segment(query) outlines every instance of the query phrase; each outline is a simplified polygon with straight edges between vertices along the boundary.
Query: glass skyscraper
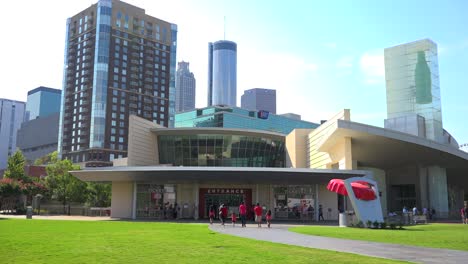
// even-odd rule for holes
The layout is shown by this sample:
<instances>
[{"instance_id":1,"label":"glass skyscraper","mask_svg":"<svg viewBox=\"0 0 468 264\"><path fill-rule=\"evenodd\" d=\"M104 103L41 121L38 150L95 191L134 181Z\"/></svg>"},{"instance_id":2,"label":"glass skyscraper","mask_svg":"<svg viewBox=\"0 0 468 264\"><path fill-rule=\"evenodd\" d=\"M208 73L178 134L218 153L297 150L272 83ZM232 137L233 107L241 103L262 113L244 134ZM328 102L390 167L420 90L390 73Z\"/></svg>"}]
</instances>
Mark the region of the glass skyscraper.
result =
<instances>
[{"instance_id":1,"label":"glass skyscraper","mask_svg":"<svg viewBox=\"0 0 468 264\"><path fill-rule=\"evenodd\" d=\"M208 106L219 105L236 106L237 94L237 43L230 41L222 40L213 43L209 43L208 74Z\"/></svg>"},{"instance_id":2,"label":"glass skyscraper","mask_svg":"<svg viewBox=\"0 0 468 264\"><path fill-rule=\"evenodd\" d=\"M41 86L32 90L28 92L26 107L26 121L32 120L38 118L42 118L50 115L55 113L59 113L60 111L61 90Z\"/></svg>"},{"instance_id":3,"label":"glass skyscraper","mask_svg":"<svg viewBox=\"0 0 468 264\"><path fill-rule=\"evenodd\" d=\"M175 70L176 60L177 26L146 14L144 9L116 0L102 0L67 20L66 31L63 86L58 149L61 156L70 159L74 162L85 162L87 166L109 166L114 158L127 156L129 115L136 115L164 126L173 126L175 110Z\"/></svg>"},{"instance_id":4,"label":"glass skyscraper","mask_svg":"<svg viewBox=\"0 0 468 264\"><path fill-rule=\"evenodd\" d=\"M439 142L443 142L443 132L439 78L437 46L434 42L428 39L421 40L385 49L385 71L387 103L387 118L385 127L399 130L404 132L418 130L418 132L413 133Z\"/></svg>"},{"instance_id":5,"label":"glass skyscraper","mask_svg":"<svg viewBox=\"0 0 468 264\"><path fill-rule=\"evenodd\" d=\"M276 90L272 89L255 88L253 89L245 90L243 95L241 97L241 108L252 110L263 110L268 111L271 113L276 114Z\"/></svg>"},{"instance_id":6,"label":"glass skyscraper","mask_svg":"<svg viewBox=\"0 0 468 264\"><path fill-rule=\"evenodd\" d=\"M180 112L194 109L195 107L196 85L196 81L193 73L189 69L189 63L183 61L178 63L178 67L176 75L176 112Z\"/></svg>"},{"instance_id":7,"label":"glass skyscraper","mask_svg":"<svg viewBox=\"0 0 468 264\"><path fill-rule=\"evenodd\" d=\"M17 145L17 132L21 125L24 121L25 113L25 103L18 101L0 98L0 169L3 169L7 167L7 162L8 158L16 151Z\"/></svg>"},{"instance_id":8,"label":"glass skyscraper","mask_svg":"<svg viewBox=\"0 0 468 264\"><path fill-rule=\"evenodd\" d=\"M175 127L215 127L230 128L251 129L268 131L280 133L286 135L296 128L315 128L319 126L319 124L295 119L269 113L265 111L251 111L236 107L211 106L211 107L202 108L176 114L175 119Z\"/></svg>"}]
</instances>

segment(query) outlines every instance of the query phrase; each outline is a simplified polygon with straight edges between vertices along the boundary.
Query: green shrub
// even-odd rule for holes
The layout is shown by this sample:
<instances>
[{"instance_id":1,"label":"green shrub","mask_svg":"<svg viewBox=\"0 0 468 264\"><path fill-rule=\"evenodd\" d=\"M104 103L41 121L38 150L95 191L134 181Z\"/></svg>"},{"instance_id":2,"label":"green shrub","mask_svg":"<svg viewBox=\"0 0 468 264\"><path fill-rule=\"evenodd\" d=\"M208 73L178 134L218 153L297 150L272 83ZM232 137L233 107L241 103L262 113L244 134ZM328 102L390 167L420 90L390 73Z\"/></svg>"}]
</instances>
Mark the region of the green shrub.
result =
<instances>
[{"instance_id":1,"label":"green shrub","mask_svg":"<svg viewBox=\"0 0 468 264\"><path fill-rule=\"evenodd\" d=\"M380 229L386 229L387 225L387 223L385 222L381 222L380 225Z\"/></svg>"},{"instance_id":2,"label":"green shrub","mask_svg":"<svg viewBox=\"0 0 468 264\"><path fill-rule=\"evenodd\" d=\"M397 225L399 229L403 229L404 223L403 222L399 222Z\"/></svg>"},{"instance_id":3,"label":"green shrub","mask_svg":"<svg viewBox=\"0 0 468 264\"><path fill-rule=\"evenodd\" d=\"M361 221L359 221L356 226L356 227L361 228L365 227L364 226L364 223Z\"/></svg>"},{"instance_id":4,"label":"green shrub","mask_svg":"<svg viewBox=\"0 0 468 264\"><path fill-rule=\"evenodd\" d=\"M379 227L379 222L378 221L374 221L373 224L373 228L378 229Z\"/></svg>"},{"instance_id":5,"label":"green shrub","mask_svg":"<svg viewBox=\"0 0 468 264\"><path fill-rule=\"evenodd\" d=\"M373 227L372 226L372 221L368 220L366 223L366 227L369 228Z\"/></svg>"},{"instance_id":6,"label":"green shrub","mask_svg":"<svg viewBox=\"0 0 468 264\"><path fill-rule=\"evenodd\" d=\"M391 229L396 229L397 225L394 223L392 223L389 225Z\"/></svg>"}]
</instances>

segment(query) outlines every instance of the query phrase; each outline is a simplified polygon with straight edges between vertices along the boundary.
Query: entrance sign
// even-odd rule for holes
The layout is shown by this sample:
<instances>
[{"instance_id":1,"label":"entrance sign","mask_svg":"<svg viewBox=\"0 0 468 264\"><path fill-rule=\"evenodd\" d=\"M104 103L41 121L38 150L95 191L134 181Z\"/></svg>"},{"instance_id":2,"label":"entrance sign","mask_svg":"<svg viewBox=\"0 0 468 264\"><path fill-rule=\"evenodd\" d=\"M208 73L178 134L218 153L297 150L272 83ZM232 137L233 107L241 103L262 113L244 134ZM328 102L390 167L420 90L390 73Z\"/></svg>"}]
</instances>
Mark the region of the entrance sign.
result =
<instances>
[{"instance_id":1,"label":"entrance sign","mask_svg":"<svg viewBox=\"0 0 468 264\"><path fill-rule=\"evenodd\" d=\"M231 188L227 189L223 188L214 188L210 189L207 189L207 193L210 194L244 194L244 189L235 189Z\"/></svg>"}]
</instances>

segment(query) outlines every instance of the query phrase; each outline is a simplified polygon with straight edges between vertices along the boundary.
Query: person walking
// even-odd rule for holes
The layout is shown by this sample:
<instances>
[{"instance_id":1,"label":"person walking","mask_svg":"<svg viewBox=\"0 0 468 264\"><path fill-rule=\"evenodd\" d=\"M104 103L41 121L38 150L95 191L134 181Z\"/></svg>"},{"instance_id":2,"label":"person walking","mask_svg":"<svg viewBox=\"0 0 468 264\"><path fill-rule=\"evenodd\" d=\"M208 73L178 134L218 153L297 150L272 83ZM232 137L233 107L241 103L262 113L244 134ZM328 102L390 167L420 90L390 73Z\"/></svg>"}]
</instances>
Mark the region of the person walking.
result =
<instances>
[{"instance_id":1,"label":"person walking","mask_svg":"<svg viewBox=\"0 0 468 264\"><path fill-rule=\"evenodd\" d=\"M468 205L465 205L464 208L464 218L465 222L463 223L468 224Z\"/></svg>"},{"instance_id":2,"label":"person walking","mask_svg":"<svg viewBox=\"0 0 468 264\"><path fill-rule=\"evenodd\" d=\"M255 220L257 223L259 228L260 227L261 227L262 220L262 216L263 210L261 206L260 206L258 202L254 208L255 216Z\"/></svg>"},{"instance_id":3,"label":"person walking","mask_svg":"<svg viewBox=\"0 0 468 264\"><path fill-rule=\"evenodd\" d=\"M272 216L271 210L268 210L266 214L266 219L268 228L270 228Z\"/></svg>"},{"instance_id":4,"label":"person walking","mask_svg":"<svg viewBox=\"0 0 468 264\"><path fill-rule=\"evenodd\" d=\"M465 224L466 222L465 207L462 207L460 210L461 220L462 218L462 223Z\"/></svg>"},{"instance_id":5,"label":"person walking","mask_svg":"<svg viewBox=\"0 0 468 264\"><path fill-rule=\"evenodd\" d=\"M221 225L225 226L225 222L227 217L228 212L227 214L227 207L223 204L221 204L219 210L219 214L221 222Z\"/></svg>"},{"instance_id":6,"label":"person walking","mask_svg":"<svg viewBox=\"0 0 468 264\"><path fill-rule=\"evenodd\" d=\"M209 214L210 224L213 224L213 222L215 215L215 210L213 205L211 205L209 210Z\"/></svg>"},{"instance_id":7,"label":"person walking","mask_svg":"<svg viewBox=\"0 0 468 264\"><path fill-rule=\"evenodd\" d=\"M246 206L244 202L241 202L240 206L239 204L239 212L241 220L242 227L246 227L246 220L247 210Z\"/></svg>"},{"instance_id":8,"label":"person walking","mask_svg":"<svg viewBox=\"0 0 468 264\"><path fill-rule=\"evenodd\" d=\"M319 222L320 220L321 218L324 222L323 212L323 209L322 205L319 205L319 210L318 208L319 214Z\"/></svg>"}]
</instances>

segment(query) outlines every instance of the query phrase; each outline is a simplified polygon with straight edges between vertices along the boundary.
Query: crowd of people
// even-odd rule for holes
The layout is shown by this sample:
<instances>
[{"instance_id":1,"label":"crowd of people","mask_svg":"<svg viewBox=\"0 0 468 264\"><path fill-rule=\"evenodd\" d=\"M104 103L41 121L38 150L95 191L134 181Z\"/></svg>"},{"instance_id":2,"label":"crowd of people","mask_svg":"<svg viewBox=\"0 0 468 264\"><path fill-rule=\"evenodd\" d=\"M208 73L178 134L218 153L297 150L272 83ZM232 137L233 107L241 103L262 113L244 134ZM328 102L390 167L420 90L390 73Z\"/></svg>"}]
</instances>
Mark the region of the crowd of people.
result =
<instances>
[{"instance_id":1,"label":"crowd of people","mask_svg":"<svg viewBox=\"0 0 468 264\"><path fill-rule=\"evenodd\" d=\"M224 204L220 205L217 211L213 205L210 206L208 214L210 220L210 224L213 224L217 213L220 221L223 226L225 225L229 215L234 228L239 217L241 223L241 227L246 227L246 223L247 219L252 219L256 223L259 228L262 227L262 223L264 218L266 221L267 227L270 228L272 219L272 212L270 209L266 210L258 203L256 205L252 205L249 212L248 208L244 202L241 202L238 209L238 215L232 210L228 216L228 207ZM323 209L321 204L319 207L319 220L324 220L323 215Z\"/></svg>"},{"instance_id":2,"label":"crowd of people","mask_svg":"<svg viewBox=\"0 0 468 264\"><path fill-rule=\"evenodd\" d=\"M263 206L262 208L258 202L253 208L253 212L254 220L257 223L258 227L261 227L263 218ZM248 212L247 207L243 201L239 206L239 218L241 222L241 227L246 227L246 222L249 216ZM221 221L221 225L225 225L228 218L228 208L225 204L221 204L218 209L219 220ZM213 224L216 214L215 206L211 205L209 210L209 214L210 224ZM266 221L267 223L267 227L270 228L271 224L272 215L271 210L267 210L265 216ZM230 213L231 222L234 228L238 218L237 214L233 210Z\"/></svg>"}]
</instances>

